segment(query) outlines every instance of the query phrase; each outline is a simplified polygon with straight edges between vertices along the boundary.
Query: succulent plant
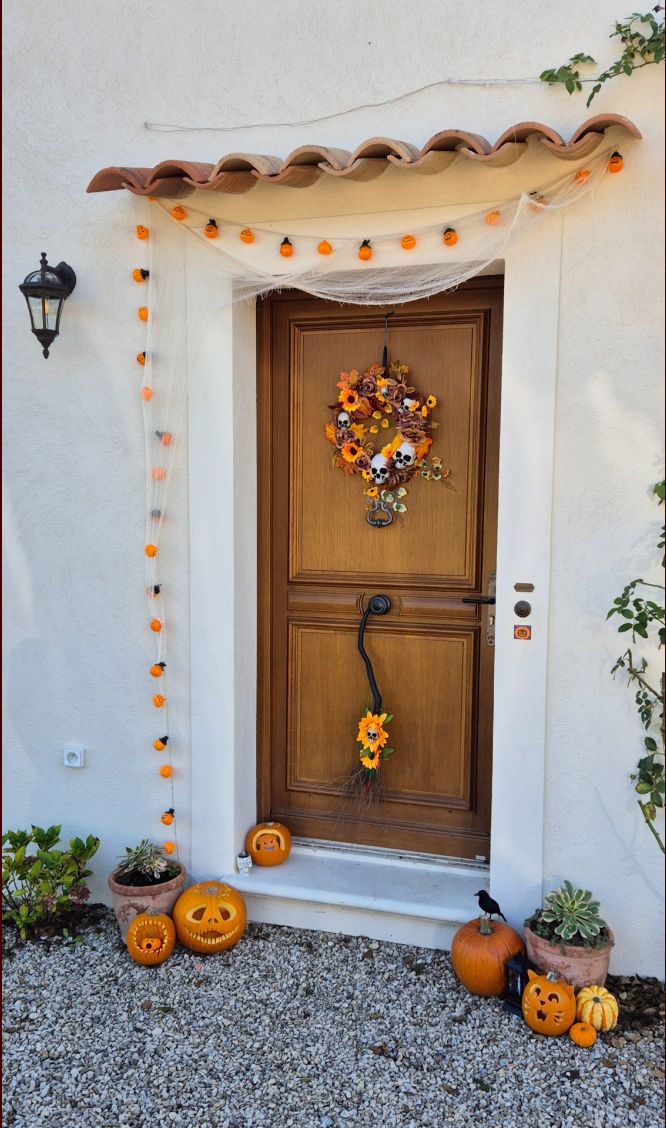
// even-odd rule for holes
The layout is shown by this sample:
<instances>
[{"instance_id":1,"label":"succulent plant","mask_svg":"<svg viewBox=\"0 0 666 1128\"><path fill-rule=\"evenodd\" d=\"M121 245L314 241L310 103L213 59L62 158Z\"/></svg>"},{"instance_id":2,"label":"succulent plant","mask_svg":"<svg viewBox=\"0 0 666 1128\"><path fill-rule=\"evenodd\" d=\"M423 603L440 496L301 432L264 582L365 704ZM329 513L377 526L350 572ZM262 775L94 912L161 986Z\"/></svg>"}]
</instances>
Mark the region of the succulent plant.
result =
<instances>
[{"instance_id":1,"label":"succulent plant","mask_svg":"<svg viewBox=\"0 0 666 1128\"><path fill-rule=\"evenodd\" d=\"M578 936L584 942L593 942L607 925L599 915L599 902L593 901L591 892L574 888L570 881L565 880L560 888L547 895L540 913L541 920L552 927L552 931L566 943Z\"/></svg>"},{"instance_id":2,"label":"succulent plant","mask_svg":"<svg viewBox=\"0 0 666 1128\"><path fill-rule=\"evenodd\" d=\"M116 876L124 883L138 875L143 879L142 883L159 883L170 867L160 847L144 839L135 848L125 848L125 856L116 868Z\"/></svg>"}]
</instances>

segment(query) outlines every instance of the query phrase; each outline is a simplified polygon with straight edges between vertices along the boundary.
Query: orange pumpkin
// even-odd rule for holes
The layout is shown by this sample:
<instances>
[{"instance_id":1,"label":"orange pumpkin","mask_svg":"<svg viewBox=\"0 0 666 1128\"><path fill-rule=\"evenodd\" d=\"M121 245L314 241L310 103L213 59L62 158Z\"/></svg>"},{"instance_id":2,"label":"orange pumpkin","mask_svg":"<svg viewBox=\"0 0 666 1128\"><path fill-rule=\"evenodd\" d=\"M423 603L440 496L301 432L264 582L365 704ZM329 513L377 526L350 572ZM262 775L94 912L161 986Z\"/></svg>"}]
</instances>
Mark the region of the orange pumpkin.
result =
<instances>
[{"instance_id":1,"label":"orange pumpkin","mask_svg":"<svg viewBox=\"0 0 666 1128\"><path fill-rule=\"evenodd\" d=\"M139 240L144 241L149 238L149 229L142 225L137 225L135 230L136 232L136 236Z\"/></svg>"},{"instance_id":2,"label":"orange pumpkin","mask_svg":"<svg viewBox=\"0 0 666 1128\"><path fill-rule=\"evenodd\" d=\"M139 365L144 366L146 359L146 353L147 352L143 351L137 354L136 359Z\"/></svg>"},{"instance_id":3,"label":"orange pumpkin","mask_svg":"<svg viewBox=\"0 0 666 1128\"><path fill-rule=\"evenodd\" d=\"M132 276L133 280L137 283L143 283L149 276L149 271L141 268L137 268L132 271Z\"/></svg>"},{"instance_id":4,"label":"orange pumpkin","mask_svg":"<svg viewBox=\"0 0 666 1128\"><path fill-rule=\"evenodd\" d=\"M591 174L588 169L581 169L575 174L574 179L574 183L579 184L584 184L589 178Z\"/></svg>"},{"instance_id":5,"label":"orange pumpkin","mask_svg":"<svg viewBox=\"0 0 666 1128\"><path fill-rule=\"evenodd\" d=\"M332 254L332 246L327 240L323 240L318 244L317 249L318 253L325 256Z\"/></svg>"},{"instance_id":6,"label":"orange pumpkin","mask_svg":"<svg viewBox=\"0 0 666 1128\"><path fill-rule=\"evenodd\" d=\"M183 221L186 217L186 211L184 207L180 205L176 205L171 211L171 216L177 221Z\"/></svg>"},{"instance_id":7,"label":"orange pumpkin","mask_svg":"<svg viewBox=\"0 0 666 1128\"><path fill-rule=\"evenodd\" d=\"M285 826L276 822L266 822L255 825L248 831L245 842L245 847L255 863L261 866L276 866L285 861L291 851L291 834Z\"/></svg>"},{"instance_id":8,"label":"orange pumpkin","mask_svg":"<svg viewBox=\"0 0 666 1128\"><path fill-rule=\"evenodd\" d=\"M486 215L486 223L492 226L498 225L501 219L501 215L500 211L496 210L490 210Z\"/></svg>"},{"instance_id":9,"label":"orange pumpkin","mask_svg":"<svg viewBox=\"0 0 666 1128\"><path fill-rule=\"evenodd\" d=\"M405 250L410 250L414 248L416 244L416 238L411 234L405 234L401 239L401 247Z\"/></svg>"},{"instance_id":10,"label":"orange pumpkin","mask_svg":"<svg viewBox=\"0 0 666 1128\"><path fill-rule=\"evenodd\" d=\"M138 308L137 313L139 319L144 322L148 321L149 312L148 307L143 306Z\"/></svg>"},{"instance_id":11,"label":"orange pumpkin","mask_svg":"<svg viewBox=\"0 0 666 1128\"><path fill-rule=\"evenodd\" d=\"M129 954L134 961L143 966L156 966L165 962L174 950L176 938L175 927L170 917L163 914L152 915L142 914L131 920L126 937L126 944Z\"/></svg>"},{"instance_id":12,"label":"orange pumpkin","mask_svg":"<svg viewBox=\"0 0 666 1128\"><path fill-rule=\"evenodd\" d=\"M597 1037L596 1031L590 1023L584 1022L576 1022L569 1028L569 1036L574 1043L580 1047L587 1048L595 1044Z\"/></svg>"},{"instance_id":13,"label":"orange pumpkin","mask_svg":"<svg viewBox=\"0 0 666 1128\"><path fill-rule=\"evenodd\" d=\"M208 224L204 228L204 235L209 239L213 239L217 238L218 234L218 226L214 218L210 218Z\"/></svg>"},{"instance_id":14,"label":"orange pumpkin","mask_svg":"<svg viewBox=\"0 0 666 1128\"><path fill-rule=\"evenodd\" d=\"M147 402L151 400L153 396L153 392L151 388L145 386L141 388L141 397Z\"/></svg>"},{"instance_id":15,"label":"orange pumpkin","mask_svg":"<svg viewBox=\"0 0 666 1128\"><path fill-rule=\"evenodd\" d=\"M457 243L458 239L457 233L453 228L448 228L443 232L443 236L442 236L444 244L448 246L453 246Z\"/></svg>"},{"instance_id":16,"label":"orange pumpkin","mask_svg":"<svg viewBox=\"0 0 666 1128\"><path fill-rule=\"evenodd\" d=\"M522 995L522 1011L525 1021L533 1031L548 1036L561 1036L570 1028L576 1017L576 1002L574 990L569 984L558 980L552 972L547 976L538 975L530 969L528 973L528 982Z\"/></svg>"},{"instance_id":17,"label":"orange pumpkin","mask_svg":"<svg viewBox=\"0 0 666 1128\"><path fill-rule=\"evenodd\" d=\"M483 917L468 922L460 927L454 936L451 948L451 958L454 971L463 985L473 994L486 997L503 995L505 987L505 962L524 951L524 945L518 934L506 924Z\"/></svg>"},{"instance_id":18,"label":"orange pumpkin","mask_svg":"<svg viewBox=\"0 0 666 1128\"><path fill-rule=\"evenodd\" d=\"M240 894L230 886L216 881L196 883L180 895L173 909L173 918L179 942L196 952L210 954L225 950L236 944L245 931L247 920L245 904Z\"/></svg>"},{"instance_id":19,"label":"orange pumpkin","mask_svg":"<svg viewBox=\"0 0 666 1128\"><path fill-rule=\"evenodd\" d=\"M153 705L157 708L163 708L166 702L166 696L159 694L153 696Z\"/></svg>"},{"instance_id":20,"label":"orange pumpkin","mask_svg":"<svg viewBox=\"0 0 666 1128\"><path fill-rule=\"evenodd\" d=\"M241 230L239 236L240 240L247 244L251 244L254 240L254 233L250 228L246 227Z\"/></svg>"},{"instance_id":21,"label":"orange pumpkin","mask_svg":"<svg viewBox=\"0 0 666 1128\"><path fill-rule=\"evenodd\" d=\"M362 243L358 251L358 257L363 261L369 261L372 257L372 250L370 241L366 239Z\"/></svg>"},{"instance_id":22,"label":"orange pumpkin","mask_svg":"<svg viewBox=\"0 0 666 1128\"><path fill-rule=\"evenodd\" d=\"M160 821L165 825L171 825L174 820L174 809L170 808L164 812L162 816Z\"/></svg>"},{"instance_id":23,"label":"orange pumpkin","mask_svg":"<svg viewBox=\"0 0 666 1128\"><path fill-rule=\"evenodd\" d=\"M172 774L173 774L171 766L167 764L163 764L160 769L160 774L162 778L167 779L171 778Z\"/></svg>"},{"instance_id":24,"label":"orange pumpkin","mask_svg":"<svg viewBox=\"0 0 666 1128\"><path fill-rule=\"evenodd\" d=\"M151 558L158 556L158 549L156 545L151 544L146 545L144 550L146 555Z\"/></svg>"},{"instance_id":25,"label":"orange pumpkin","mask_svg":"<svg viewBox=\"0 0 666 1128\"><path fill-rule=\"evenodd\" d=\"M608 171L611 173L617 173L621 171L623 167L623 160L621 154L616 151L611 156L608 163Z\"/></svg>"},{"instance_id":26,"label":"orange pumpkin","mask_svg":"<svg viewBox=\"0 0 666 1128\"><path fill-rule=\"evenodd\" d=\"M164 670L166 667L166 662L160 662L155 664L151 667L149 672L153 677L157 678L163 675Z\"/></svg>"},{"instance_id":27,"label":"orange pumpkin","mask_svg":"<svg viewBox=\"0 0 666 1128\"><path fill-rule=\"evenodd\" d=\"M293 246L290 241L286 236L282 242L280 246L280 254L284 257L291 257L294 252Z\"/></svg>"},{"instance_id":28,"label":"orange pumpkin","mask_svg":"<svg viewBox=\"0 0 666 1128\"><path fill-rule=\"evenodd\" d=\"M174 853L176 849L176 844L171 841L164 841L162 844L163 849L168 856Z\"/></svg>"},{"instance_id":29,"label":"orange pumpkin","mask_svg":"<svg viewBox=\"0 0 666 1128\"><path fill-rule=\"evenodd\" d=\"M165 735L164 737L158 738L153 742L153 746L155 750L160 751L164 750L168 742L169 738Z\"/></svg>"},{"instance_id":30,"label":"orange pumpkin","mask_svg":"<svg viewBox=\"0 0 666 1128\"><path fill-rule=\"evenodd\" d=\"M150 621L150 628L153 632L158 633L162 630L162 623L159 619L155 618Z\"/></svg>"}]
</instances>

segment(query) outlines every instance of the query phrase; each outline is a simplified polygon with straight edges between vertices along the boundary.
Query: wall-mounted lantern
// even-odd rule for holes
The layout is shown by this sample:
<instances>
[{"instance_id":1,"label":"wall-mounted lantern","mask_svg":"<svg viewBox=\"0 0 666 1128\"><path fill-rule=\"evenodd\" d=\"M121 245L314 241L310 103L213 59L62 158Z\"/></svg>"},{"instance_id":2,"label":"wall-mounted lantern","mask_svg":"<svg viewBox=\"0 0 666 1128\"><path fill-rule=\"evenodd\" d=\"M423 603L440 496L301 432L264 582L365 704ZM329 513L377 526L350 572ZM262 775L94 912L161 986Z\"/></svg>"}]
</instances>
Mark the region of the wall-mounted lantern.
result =
<instances>
[{"instance_id":1,"label":"wall-mounted lantern","mask_svg":"<svg viewBox=\"0 0 666 1128\"><path fill-rule=\"evenodd\" d=\"M26 298L31 320L32 331L43 346L43 357L48 358L50 345L58 334L63 304L76 286L76 275L70 266L62 261L55 268L48 265L45 252L41 252L40 269L29 274L19 288Z\"/></svg>"}]
</instances>

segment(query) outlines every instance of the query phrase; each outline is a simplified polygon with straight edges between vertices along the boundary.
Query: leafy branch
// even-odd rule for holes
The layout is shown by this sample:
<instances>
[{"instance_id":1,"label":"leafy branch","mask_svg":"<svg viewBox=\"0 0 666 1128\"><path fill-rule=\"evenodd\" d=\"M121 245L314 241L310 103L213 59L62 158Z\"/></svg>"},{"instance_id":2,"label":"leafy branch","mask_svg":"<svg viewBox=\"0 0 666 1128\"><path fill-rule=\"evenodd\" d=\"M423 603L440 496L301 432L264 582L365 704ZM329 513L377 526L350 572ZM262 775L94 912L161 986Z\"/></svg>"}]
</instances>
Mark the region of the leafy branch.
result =
<instances>
[{"instance_id":1,"label":"leafy branch","mask_svg":"<svg viewBox=\"0 0 666 1128\"><path fill-rule=\"evenodd\" d=\"M662 671L657 686L648 671L648 659L630 647L616 661L610 673L614 676L620 670L627 676L627 684L635 688L635 703L642 725L647 732L657 724L661 741L661 749L652 734L644 737L645 755L638 761L637 771L630 776L639 797L637 801L647 826L655 838L662 852L666 852L663 840L654 826L657 810L663 809L666 784L664 769L664 702L665 676ZM637 645L637 638L658 641L658 650L665 646L664 605L639 593L639 589L665 590L662 585L647 582L639 578L626 585L621 596L617 597L607 615L607 620L617 614L623 621L618 628L618 633L631 632L633 647ZM664 502L665 484L662 480L652 488L660 506ZM662 527L658 548L664 549L664 528Z\"/></svg>"},{"instance_id":2,"label":"leafy branch","mask_svg":"<svg viewBox=\"0 0 666 1128\"><path fill-rule=\"evenodd\" d=\"M546 69L540 75L541 80L550 85L563 85L570 95L582 91L582 83L595 82L586 104L588 108L606 81L623 74L629 76L636 70L648 65L659 64L664 58L664 23L657 20L654 16L663 10L662 4L657 4L649 13L635 13L615 23L615 28L609 38L619 38L622 45L622 53L614 63L594 79L581 77L579 67L597 62L592 56L581 53L572 56L567 63L557 68Z\"/></svg>"}]
</instances>

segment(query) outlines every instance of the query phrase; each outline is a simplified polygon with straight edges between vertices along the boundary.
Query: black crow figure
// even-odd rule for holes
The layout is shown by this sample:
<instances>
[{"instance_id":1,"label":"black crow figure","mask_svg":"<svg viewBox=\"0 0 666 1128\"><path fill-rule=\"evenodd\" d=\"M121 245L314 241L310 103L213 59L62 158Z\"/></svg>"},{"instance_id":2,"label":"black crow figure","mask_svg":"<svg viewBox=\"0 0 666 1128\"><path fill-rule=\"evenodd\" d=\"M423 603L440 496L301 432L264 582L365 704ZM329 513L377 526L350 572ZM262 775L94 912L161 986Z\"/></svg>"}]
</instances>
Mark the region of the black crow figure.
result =
<instances>
[{"instance_id":1,"label":"black crow figure","mask_svg":"<svg viewBox=\"0 0 666 1128\"><path fill-rule=\"evenodd\" d=\"M501 911L499 904L484 890L480 890L474 895L478 897L478 903L481 910L489 916L498 915L506 922L506 919Z\"/></svg>"}]
</instances>

